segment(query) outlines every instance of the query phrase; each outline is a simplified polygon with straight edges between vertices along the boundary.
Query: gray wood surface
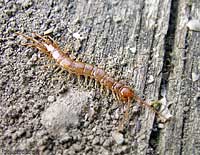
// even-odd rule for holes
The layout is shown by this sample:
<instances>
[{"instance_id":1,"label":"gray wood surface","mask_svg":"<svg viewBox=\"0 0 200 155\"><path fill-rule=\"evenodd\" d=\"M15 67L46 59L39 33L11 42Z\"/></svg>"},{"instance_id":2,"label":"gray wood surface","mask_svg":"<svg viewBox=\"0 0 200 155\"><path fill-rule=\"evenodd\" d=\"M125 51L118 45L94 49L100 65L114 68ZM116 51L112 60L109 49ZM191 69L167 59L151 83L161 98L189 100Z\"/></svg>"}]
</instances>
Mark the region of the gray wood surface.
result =
<instances>
[{"instance_id":1,"label":"gray wood surface","mask_svg":"<svg viewBox=\"0 0 200 155\"><path fill-rule=\"evenodd\" d=\"M0 1L0 76L0 153L19 150L38 150L43 154L133 154L137 155L156 154L167 155L186 154L200 155L199 121L200 106L199 97L199 60L200 52L199 39L200 32L189 31L186 25L190 18L200 20L199 1L143 0L108 0L104 1L86 0L34 1L30 0L10 1ZM126 81L136 92L140 97L149 102L155 100L166 98L173 119L164 124L159 123L156 115L147 108L141 108L134 102L130 110L130 119L123 132L123 144L117 144L113 135L116 131L119 120L120 106L111 96L99 95L99 90L94 87L86 89L82 85L66 80L66 73L58 74L54 68L40 68L45 64L51 63L48 59L40 60L37 50L20 46L19 43L24 40L13 33L17 31L23 31L27 34L34 32L42 34L49 31L51 36L64 48L65 44L70 45L75 49L75 56L79 55L82 61L102 67L112 76L120 80ZM86 115L90 115L90 110L85 110L92 105L95 117L90 121L86 120ZM60 80L51 80L56 78Z\"/></svg>"},{"instance_id":2,"label":"gray wood surface","mask_svg":"<svg viewBox=\"0 0 200 155\"><path fill-rule=\"evenodd\" d=\"M184 1L180 1L178 5L177 22L175 28L176 28L174 42L172 45L171 58L171 64L174 66L172 70L168 79L168 86L167 96L168 100L171 105L171 111L174 116L174 120L170 122L162 132L161 140L160 145L161 154L193 154L195 155L200 154L200 147L199 143L200 141L199 134L200 132L199 127L200 123L199 118L199 83L199 79L195 76L199 76L199 56L200 52L199 39L200 32L189 31L187 25L189 19L193 20L195 19L199 20L200 15L199 10L200 4L196 1L192 2Z\"/></svg>"}]
</instances>

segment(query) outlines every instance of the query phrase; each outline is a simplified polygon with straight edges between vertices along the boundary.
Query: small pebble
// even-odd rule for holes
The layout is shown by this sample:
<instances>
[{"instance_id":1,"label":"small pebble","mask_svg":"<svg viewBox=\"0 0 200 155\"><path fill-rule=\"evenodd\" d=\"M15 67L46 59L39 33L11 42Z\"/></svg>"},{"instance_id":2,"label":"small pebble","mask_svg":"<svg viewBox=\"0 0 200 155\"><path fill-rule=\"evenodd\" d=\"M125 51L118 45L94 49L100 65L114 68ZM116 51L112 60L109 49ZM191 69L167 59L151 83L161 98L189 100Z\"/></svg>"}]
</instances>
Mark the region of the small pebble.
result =
<instances>
[{"instance_id":1,"label":"small pebble","mask_svg":"<svg viewBox=\"0 0 200 155\"><path fill-rule=\"evenodd\" d=\"M117 148L116 152L119 154L125 154L127 152L128 148L128 146L124 145L126 146L124 146Z\"/></svg>"},{"instance_id":2,"label":"small pebble","mask_svg":"<svg viewBox=\"0 0 200 155\"><path fill-rule=\"evenodd\" d=\"M33 135L32 134L30 130L26 130L26 138L29 138Z\"/></svg>"},{"instance_id":3,"label":"small pebble","mask_svg":"<svg viewBox=\"0 0 200 155\"><path fill-rule=\"evenodd\" d=\"M115 16L114 15L113 20L115 23L118 23L122 22L122 17L120 16Z\"/></svg>"},{"instance_id":4,"label":"small pebble","mask_svg":"<svg viewBox=\"0 0 200 155\"><path fill-rule=\"evenodd\" d=\"M166 122L166 121L166 119L172 119L170 118L172 118L172 115L169 110L167 106L167 101L166 97L164 97L160 100L158 101L162 104L161 105L160 111L162 111L162 115L166 117L164 118L167 118L165 119L162 119L161 120L162 122Z\"/></svg>"},{"instance_id":5,"label":"small pebble","mask_svg":"<svg viewBox=\"0 0 200 155\"><path fill-rule=\"evenodd\" d=\"M154 81L154 77L151 75L150 75L147 82L148 82L148 84L152 83Z\"/></svg>"},{"instance_id":6,"label":"small pebble","mask_svg":"<svg viewBox=\"0 0 200 155\"><path fill-rule=\"evenodd\" d=\"M200 31L200 21L196 19L192 19L194 20L190 20L187 24L186 26L190 29L188 30L195 31Z\"/></svg>"},{"instance_id":7,"label":"small pebble","mask_svg":"<svg viewBox=\"0 0 200 155\"><path fill-rule=\"evenodd\" d=\"M106 139L103 144L104 147L108 147L111 146L112 142L112 140L108 139Z\"/></svg>"},{"instance_id":8,"label":"small pebble","mask_svg":"<svg viewBox=\"0 0 200 155\"><path fill-rule=\"evenodd\" d=\"M197 74L193 72L192 75L192 81L194 82L199 80L200 74Z\"/></svg>"},{"instance_id":9,"label":"small pebble","mask_svg":"<svg viewBox=\"0 0 200 155\"><path fill-rule=\"evenodd\" d=\"M90 151L94 148L90 146L86 146L84 151L87 152L88 152Z\"/></svg>"},{"instance_id":10,"label":"small pebble","mask_svg":"<svg viewBox=\"0 0 200 155\"><path fill-rule=\"evenodd\" d=\"M11 130L8 129L4 134L3 138L6 138L11 136L12 134Z\"/></svg>"},{"instance_id":11,"label":"small pebble","mask_svg":"<svg viewBox=\"0 0 200 155\"><path fill-rule=\"evenodd\" d=\"M100 140L99 137L95 137L92 142L93 145L95 145L99 144Z\"/></svg>"},{"instance_id":12,"label":"small pebble","mask_svg":"<svg viewBox=\"0 0 200 155\"><path fill-rule=\"evenodd\" d=\"M47 35L53 32L54 28L53 27L49 29L44 32L44 35Z\"/></svg>"},{"instance_id":13,"label":"small pebble","mask_svg":"<svg viewBox=\"0 0 200 155\"><path fill-rule=\"evenodd\" d=\"M199 92L195 95L194 100L195 102L199 100L200 98L200 92Z\"/></svg>"},{"instance_id":14,"label":"small pebble","mask_svg":"<svg viewBox=\"0 0 200 155\"><path fill-rule=\"evenodd\" d=\"M89 140L94 139L94 135L90 135L87 137Z\"/></svg>"},{"instance_id":15,"label":"small pebble","mask_svg":"<svg viewBox=\"0 0 200 155\"><path fill-rule=\"evenodd\" d=\"M190 108L191 107L187 106L183 108L183 110L184 112L188 112Z\"/></svg>"},{"instance_id":16,"label":"small pebble","mask_svg":"<svg viewBox=\"0 0 200 155\"><path fill-rule=\"evenodd\" d=\"M103 155L110 155L111 153L107 150L105 148L101 148L101 151Z\"/></svg>"},{"instance_id":17,"label":"small pebble","mask_svg":"<svg viewBox=\"0 0 200 155\"><path fill-rule=\"evenodd\" d=\"M164 128L164 124L163 123L159 123L158 126L158 128L163 129Z\"/></svg>"},{"instance_id":18,"label":"small pebble","mask_svg":"<svg viewBox=\"0 0 200 155\"><path fill-rule=\"evenodd\" d=\"M72 137L67 133L59 140L62 142L68 142L72 140Z\"/></svg>"},{"instance_id":19,"label":"small pebble","mask_svg":"<svg viewBox=\"0 0 200 155\"><path fill-rule=\"evenodd\" d=\"M113 139L115 140L117 144L121 145L124 141L124 139L123 134L122 134L118 132L113 132L112 135Z\"/></svg>"},{"instance_id":20,"label":"small pebble","mask_svg":"<svg viewBox=\"0 0 200 155\"><path fill-rule=\"evenodd\" d=\"M33 5L33 4L32 0L22 0L24 1L20 0L21 1L17 3L21 3L23 8L28 8Z\"/></svg>"},{"instance_id":21,"label":"small pebble","mask_svg":"<svg viewBox=\"0 0 200 155\"><path fill-rule=\"evenodd\" d=\"M77 32L75 32L74 34L73 32L73 37L79 40L83 40L85 38L83 37Z\"/></svg>"},{"instance_id":22,"label":"small pebble","mask_svg":"<svg viewBox=\"0 0 200 155\"><path fill-rule=\"evenodd\" d=\"M135 54L137 49L135 48L137 47L133 47L129 49L131 52L131 53Z\"/></svg>"},{"instance_id":23,"label":"small pebble","mask_svg":"<svg viewBox=\"0 0 200 155\"><path fill-rule=\"evenodd\" d=\"M71 150L67 149L63 151L63 155L72 155L76 154L74 150Z\"/></svg>"},{"instance_id":24,"label":"small pebble","mask_svg":"<svg viewBox=\"0 0 200 155\"><path fill-rule=\"evenodd\" d=\"M12 140L16 140L18 136L17 137L17 133L13 133L15 134L12 134Z\"/></svg>"},{"instance_id":25,"label":"small pebble","mask_svg":"<svg viewBox=\"0 0 200 155\"><path fill-rule=\"evenodd\" d=\"M86 129L90 124L90 122L86 121L86 123L85 121L83 125Z\"/></svg>"},{"instance_id":26,"label":"small pebble","mask_svg":"<svg viewBox=\"0 0 200 155\"><path fill-rule=\"evenodd\" d=\"M74 143L73 147L75 151L80 151L82 149L81 145L75 144Z\"/></svg>"},{"instance_id":27,"label":"small pebble","mask_svg":"<svg viewBox=\"0 0 200 155\"><path fill-rule=\"evenodd\" d=\"M47 101L51 103L55 101L55 97L53 96L48 96L47 100L49 100Z\"/></svg>"},{"instance_id":28,"label":"small pebble","mask_svg":"<svg viewBox=\"0 0 200 155\"><path fill-rule=\"evenodd\" d=\"M30 61L35 62L37 61L38 57L38 56L35 52L32 56Z\"/></svg>"},{"instance_id":29,"label":"small pebble","mask_svg":"<svg viewBox=\"0 0 200 155\"><path fill-rule=\"evenodd\" d=\"M143 135L139 135L141 136L137 139L142 140L146 139L146 135L145 134L141 134Z\"/></svg>"},{"instance_id":30,"label":"small pebble","mask_svg":"<svg viewBox=\"0 0 200 155\"><path fill-rule=\"evenodd\" d=\"M24 128L20 128L18 132L17 131L17 136L20 137L25 133L25 129Z\"/></svg>"}]
</instances>

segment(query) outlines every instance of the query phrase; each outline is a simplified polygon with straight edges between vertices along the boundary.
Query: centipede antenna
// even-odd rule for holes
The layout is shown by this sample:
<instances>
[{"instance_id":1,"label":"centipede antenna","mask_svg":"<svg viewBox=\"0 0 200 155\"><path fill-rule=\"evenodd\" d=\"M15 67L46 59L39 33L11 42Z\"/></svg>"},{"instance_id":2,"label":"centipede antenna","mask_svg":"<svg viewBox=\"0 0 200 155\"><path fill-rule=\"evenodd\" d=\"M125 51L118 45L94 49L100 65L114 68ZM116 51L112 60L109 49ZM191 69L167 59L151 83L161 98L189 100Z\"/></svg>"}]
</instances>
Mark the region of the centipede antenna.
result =
<instances>
[{"instance_id":1,"label":"centipede antenna","mask_svg":"<svg viewBox=\"0 0 200 155\"><path fill-rule=\"evenodd\" d=\"M15 34L20 35L26 39L29 40L30 40L34 43L22 43L22 45L30 47L34 47L38 49L44 53L48 55L49 59L51 57L47 51L46 50L46 46L45 48L43 44L42 44L37 40L32 37L30 37L20 32L15 32Z\"/></svg>"},{"instance_id":2,"label":"centipede antenna","mask_svg":"<svg viewBox=\"0 0 200 155\"><path fill-rule=\"evenodd\" d=\"M38 44L28 43L21 43L22 46L32 47L36 47L37 45Z\"/></svg>"},{"instance_id":3,"label":"centipede antenna","mask_svg":"<svg viewBox=\"0 0 200 155\"><path fill-rule=\"evenodd\" d=\"M36 36L42 40L43 41L49 44L51 43L49 40L42 36L34 32L31 33Z\"/></svg>"},{"instance_id":4,"label":"centipede antenna","mask_svg":"<svg viewBox=\"0 0 200 155\"><path fill-rule=\"evenodd\" d=\"M47 36L53 43L53 44L56 48L60 49L58 44L52 37L48 36Z\"/></svg>"},{"instance_id":5,"label":"centipede antenna","mask_svg":"<svg viewBox=\"0 0 200 155\"><path fill-rule=\"evenodd\" d=\"M32 37L30 37L20 32L15 32L15 34L23 36L25 39L30 40L36 43L39 43L37 40Z\"/></svg>"},{"instance_id":6,"label":"centipede antenna","mask_svg":"<svg viewBox=\"0 0 200 155\"><path fill-rule=\"evenodd\" d=\"M40 44L32 43L21 43L22 46L33 47L37 48L39 50L47 55L48 55L49 59L51 57L49 53L46 51L45 47L41 46Z\"/></svg>"}]
</instances>

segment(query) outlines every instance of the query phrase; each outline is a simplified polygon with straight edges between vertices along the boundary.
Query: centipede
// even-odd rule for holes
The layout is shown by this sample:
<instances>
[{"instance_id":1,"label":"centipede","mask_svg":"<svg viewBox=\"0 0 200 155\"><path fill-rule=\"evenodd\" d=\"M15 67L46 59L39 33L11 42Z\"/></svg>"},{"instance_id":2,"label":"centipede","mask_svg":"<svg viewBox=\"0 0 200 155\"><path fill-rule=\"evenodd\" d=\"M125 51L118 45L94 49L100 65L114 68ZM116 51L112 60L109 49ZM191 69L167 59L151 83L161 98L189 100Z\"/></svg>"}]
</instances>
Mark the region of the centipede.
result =
<instances>
[{"instance_id":1,"label":"centipede","mask_svg":"<svg viewBox=\"0 0 200 155\"><path fill-rule=\"evenodd\" d=\"M53 59L56 63L58 65L62 68L68 72L68 75L75 74L78 78L79 80L82 75L84 77L86 82L89 78L91 80L95 80L95 82L99 83L102 89L100 90L105 89L112 92L113 96L120 102L127 107L125 112L123 121L127 120L129 113L129 109L132 102L134 101L140 104L141 106L146 107L152 110L158 116L166 121L167 119L156 109L146 102L140 97L136 94L134 90L129 86L120 81L116 80L112 77L103 69L94 65L88 63L80 62L82 61L72 59L65 51L61 49L58 43L49 36L45 35L45 36L40 35L34 32L32 33L33 37L20 32L15 32L16 35L24 37L27 41L30 41L27 43L21 43L21 45L38 49L38 50L46 55L49 59Z\"/></svg>"}]
</instances>

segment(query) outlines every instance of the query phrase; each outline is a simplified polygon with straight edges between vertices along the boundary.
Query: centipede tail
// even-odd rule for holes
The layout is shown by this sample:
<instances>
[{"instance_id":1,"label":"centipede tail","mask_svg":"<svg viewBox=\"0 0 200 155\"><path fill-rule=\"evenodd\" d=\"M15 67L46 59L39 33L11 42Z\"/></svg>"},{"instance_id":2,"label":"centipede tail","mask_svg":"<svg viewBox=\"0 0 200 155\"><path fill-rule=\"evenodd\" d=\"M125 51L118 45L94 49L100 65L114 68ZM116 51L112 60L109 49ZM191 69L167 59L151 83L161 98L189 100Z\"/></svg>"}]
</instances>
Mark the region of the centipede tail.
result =
<instances>
[{"instance_id":1,"label":"centipede tail","mask_svg":"<svg viewBox=\"0 0 200 155\"><path fill-rule=\"evenodd\" d=\"M141 106L147 107L151 110L161 118L165 120L166 122L167 118L160 113L150 105L140 98L139 96L135 95L134 100L138 102Z\"/></svg>"}]
</instances>

